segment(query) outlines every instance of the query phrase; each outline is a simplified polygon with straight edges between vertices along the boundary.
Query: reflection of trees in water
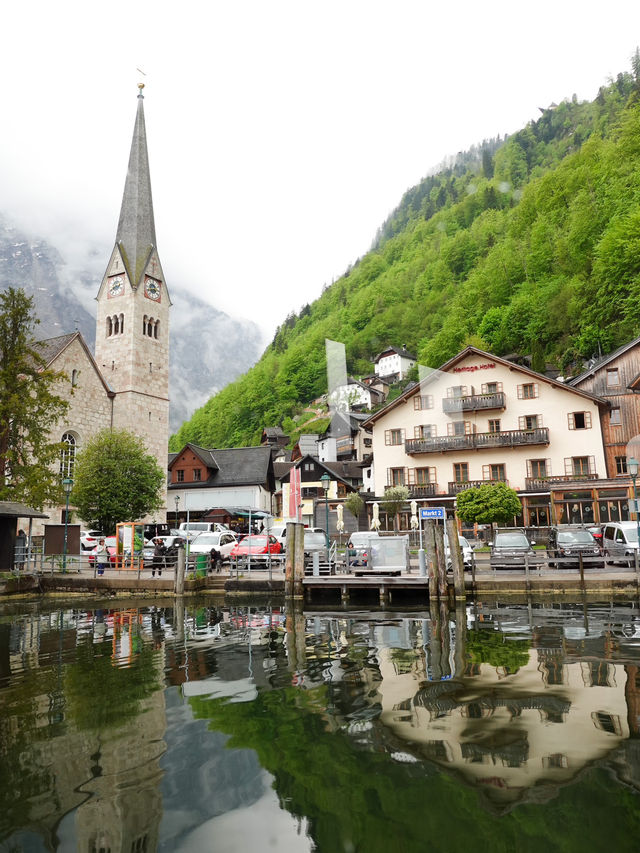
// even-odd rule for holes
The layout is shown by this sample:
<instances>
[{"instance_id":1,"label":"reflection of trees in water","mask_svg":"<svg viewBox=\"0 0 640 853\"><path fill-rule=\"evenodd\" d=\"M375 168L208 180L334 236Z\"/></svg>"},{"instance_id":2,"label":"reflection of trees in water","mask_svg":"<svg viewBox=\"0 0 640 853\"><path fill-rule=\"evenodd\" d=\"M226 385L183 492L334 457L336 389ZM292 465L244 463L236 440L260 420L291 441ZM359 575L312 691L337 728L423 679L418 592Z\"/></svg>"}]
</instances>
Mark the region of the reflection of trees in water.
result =
<instances>
[{"instance_id":1,"label":"reflection of trees in water","mask_svg":"<svg viewBox=\"0 0 640 853\"><path fill-rule=\"evenodd\" d=\"M469 659L472 664L485 662L497 668L503 667L508 674L513 674L528 663L530 644L528 640L521 640L510 638L501 631L480 629L468 632L466 646Z\"/></svg>"}]
</instances>

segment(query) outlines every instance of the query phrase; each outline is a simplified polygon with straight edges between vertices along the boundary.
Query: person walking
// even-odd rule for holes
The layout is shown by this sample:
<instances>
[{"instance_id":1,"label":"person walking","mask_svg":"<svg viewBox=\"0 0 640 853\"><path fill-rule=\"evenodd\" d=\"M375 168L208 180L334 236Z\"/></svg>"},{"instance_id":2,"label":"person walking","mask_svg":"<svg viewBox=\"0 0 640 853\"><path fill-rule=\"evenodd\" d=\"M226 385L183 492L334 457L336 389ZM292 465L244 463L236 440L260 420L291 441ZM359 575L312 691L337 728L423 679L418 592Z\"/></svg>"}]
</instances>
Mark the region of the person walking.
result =
<instances>
[{"instance_id":1,"label":"person walking","mask_svg":"<svg viewBox=\"0 0 640 853\"><path fill-rule=\"evenodd\" d=\"M105 544L105 539L101 537L95 550L97 566L97 574L101 576L108 565L109 561L109 553Z\"/></svg>"}]
</instances>

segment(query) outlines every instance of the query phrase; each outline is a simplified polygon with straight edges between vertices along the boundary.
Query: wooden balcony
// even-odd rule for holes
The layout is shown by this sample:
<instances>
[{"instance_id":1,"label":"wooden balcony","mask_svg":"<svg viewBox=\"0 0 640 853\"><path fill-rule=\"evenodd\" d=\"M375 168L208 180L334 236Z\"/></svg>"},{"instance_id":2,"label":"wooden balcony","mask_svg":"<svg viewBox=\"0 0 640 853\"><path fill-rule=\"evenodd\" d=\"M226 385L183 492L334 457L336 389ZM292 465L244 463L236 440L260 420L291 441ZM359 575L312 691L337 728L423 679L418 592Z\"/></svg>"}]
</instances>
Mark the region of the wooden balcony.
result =
<instances>
[{"instance_id":1,"label":"wooden balcony","mask_svg":"<svg viewBox=\"0 0 640 853\"><path fill-rule=\"evenodd\" d=\"M479 433L456 436L447 436L419 439L406 439L405 444L405 451L408 455L423 453L436 453L471 450L493 449L532 445L549 445L549 428L538 428L530 430L515 430L487 433Z\"/></svg>"},{"instance_id":2,"label":"wooden balcony","mask_svg":"<svg viewBox=\"0 0 640 853\"><path fill-rule=\"evenodd\" d=\"M448 482L448 490L449 494L457 494L462 491L472 488L476 488L488 484L503 483L507 486L509 485L507 480L469 480L471 481L457 482Z\"/></svg>"},{"instance_id":3,"label":"wooden balcony","mask_svg":"<svg viewBox=\"0 0 640 853\"><path fill-rule=\"evenodd\" d=\"M430 483L426 484L414 484L408 486L411 498L432 497L438 493L438 487L436 483Z\"/></svg>"},{"instance_id":4,"label":"wooden balcony","mask_svg":"<svg viewBox=\"0 0 640 853\"><path fill-rule=\"evenodd\" d=\"M525 490L530 491L535 491L539 490L546 491L551 487L567 483L573 483L585 481L593 481L599 478L599 474L578 474L562 475L545 477L529 478L525 478Z\"/></svg>"},{"instance_id":5,"label":"wooden balcony","mask_svg":"<svg viewBox=\"0 0 640 853\"><path fill-rule=\"evenodd\" d=\"M501 392L490 394L484 394L459 397L445 398L442 400L443 412L448 414L505 408L505 394Z\"/></svg>"}]
</instances>

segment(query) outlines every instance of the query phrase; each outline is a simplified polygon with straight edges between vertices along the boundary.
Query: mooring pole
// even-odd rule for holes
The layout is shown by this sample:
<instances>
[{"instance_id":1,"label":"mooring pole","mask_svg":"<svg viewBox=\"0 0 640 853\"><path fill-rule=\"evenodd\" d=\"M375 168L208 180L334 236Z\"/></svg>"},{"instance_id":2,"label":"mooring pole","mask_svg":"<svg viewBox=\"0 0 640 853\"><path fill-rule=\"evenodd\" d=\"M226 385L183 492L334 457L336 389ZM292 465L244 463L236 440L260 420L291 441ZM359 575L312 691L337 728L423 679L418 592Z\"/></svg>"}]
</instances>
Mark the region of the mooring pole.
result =
<instances>
[{"instance_id":1,"label":"mooring pole","mask_svg":"<svg viewBox=\"0 0 640 853\"><path fill-rule=\"evenodd\" d=\"M294 522L287 523L286 540L285 585L285 597L290 599L303 598L304 554L304 528L302 523Z\"/></svg>"},{"instance_id":2,"label":"mooring pole","mask_svg":"<svg viewBox=\"0 0 640 853\"><path fill-rule=\"evenodd\" d=\"M437 558L434 527L435 523L433 520L427 520L425 528L425 545L427 560L429 598L430 602L437 600L438 594L437 571Z\"/></svg>"},{"instance_id":3,"label":"mooring pole","mask_svg":"<svg viewBox=\"0 0 640 853\"><path fill-rule=\"evenodd\" d=\"M437 523L434 528L436 545L437 561L438 595L441 600L446 600L448 596L448 588L446 568L446 557L444 541L444 527Z\"/></svg>"},{"instance_id":4,"label":"mooring pole","mask_svg":"<svg viewBox=\"0 0 640 853\"><path fill-rule=\"evenodd\" d=\"M448 536L451 561L452 565L454 586L454 593L455 599L464 600L466 596L465 592L464 571L464 564L461 550L456 522L454 518L449 518L445 521Z\"/></svg>"}]
</instances>

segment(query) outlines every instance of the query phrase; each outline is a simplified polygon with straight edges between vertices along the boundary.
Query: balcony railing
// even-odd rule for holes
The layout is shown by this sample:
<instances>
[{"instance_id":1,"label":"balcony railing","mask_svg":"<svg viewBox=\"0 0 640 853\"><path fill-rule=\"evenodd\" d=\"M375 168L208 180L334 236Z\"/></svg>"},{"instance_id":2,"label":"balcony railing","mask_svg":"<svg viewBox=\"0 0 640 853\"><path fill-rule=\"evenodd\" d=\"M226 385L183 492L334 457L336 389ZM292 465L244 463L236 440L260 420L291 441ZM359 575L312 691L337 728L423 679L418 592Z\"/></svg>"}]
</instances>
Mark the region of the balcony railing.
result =
<instances>
[{"instance_id":1,"label":"balcony railing","mask_svg":"<svg viewBox=\"0 0 640 853\"><path fill-rule=\"evenodd\" d=\"M472 488L475 488L483 485L499 483L503 483L508 487L508 480L469 480L471 481L457 482L449 482L448 489L449 494L457 494L462 491Z\"/></svg>"},{"instance_id":2,"label":"balcony railing","mask_svg":"<svg viewBox=\"0 0 640 853\"><path fill-rule=\"evenodd\" d=\"M499 448L533 445L544 445L549 444L549 428L537 428L530 430L513 430L498 432L479 433L456 436L447 436L418 439L406 439L405 444L405 450L406 454L426 453Z\"/></svg>"},{"instance_id":3,"label":"balcony railing","mask_svg":"<svg viewBox=\"0 0 640 853\"><path fill-rule=\"evenodd\" d=\"M545 477L525 478L525 489L529 491L534 490L547 490L552 486L567 483L598 480L599 474L575 473L577 474L562 475Z\"/></svg>"},{"instance_id":4,"label":"balcony railing","mask_svg":"<svg viewBox=\"0 0 640 853\"><path fill-rule=\"evenodd\" d=\"M443 412L449 414L482 410L499 409L505 409L505 394L501 392L496 393L475 395L461 397L445 398L442 400Z\"/></svg>"},{"instance_id":5,"label":"balcony railing","mask_svg":"<svg viewBox=\"0 0 640 853\"><path fill-rule=\"evenodd\" d=\"M411 498L432 497L437 494L438 487L436 483L430 483L426 484L414 484L408 486Z\"/></svg>"}]
</instances>

